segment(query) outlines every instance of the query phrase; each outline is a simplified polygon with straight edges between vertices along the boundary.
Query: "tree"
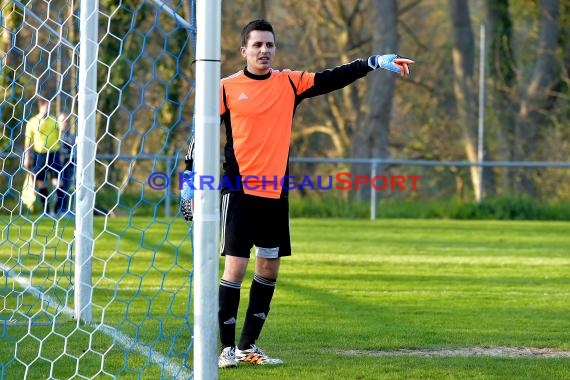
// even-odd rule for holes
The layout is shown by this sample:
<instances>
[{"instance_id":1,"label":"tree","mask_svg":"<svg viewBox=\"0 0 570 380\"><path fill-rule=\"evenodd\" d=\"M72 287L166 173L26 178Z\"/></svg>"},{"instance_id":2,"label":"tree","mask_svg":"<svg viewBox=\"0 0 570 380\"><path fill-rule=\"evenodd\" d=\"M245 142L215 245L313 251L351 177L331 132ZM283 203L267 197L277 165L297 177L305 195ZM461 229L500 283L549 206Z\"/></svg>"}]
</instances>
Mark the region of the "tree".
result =
<instances>
[{"instance_id":1,"label":"tree","mask_svg":"<svg viewBox=\"0 0 570 380\"><path fill-rule=\"evenodd\" d=\"M395 77L393 73L381 71L377 71L368 75L368 90L367 102L369 111L363 126L355 131L353 138L352 153L353 157L362 158L389 158L389 134L395 86ZM373 28L371 53L386 53L398 51L397 11L398 7L396 0L373 0L370 16ZM370 174L369 168L354 165L355 174ZM365 198L371 190L367 186L360 196Z\"/></svg>"},{"instance_id":2,"label":"tree","mask_svg":"<svg viewBox=\"0 0 570 380\"><path fill-rule=\"evenodd\" d=\"M475 72L475 50L474 35L467 0L449 0L451 18L453 26L453 52L452 50L454 92L458 121L462 128L464 149L468 160L472 162L478 162L478 149L477 98L473 90L477 87ZM481 167L471 166L471 181L476 201L482 201L484 194L481 184Z\"/></svg>"},{"instance_id":3,"label":"tree","mask_svg":"<svg viewBox=\"0 0 570 380\"><path fill-rule=\"evenodd\" d=\"M515 160L538 159L538 144L541 139L539 128L547 123L549 111L553 108L556 97L553 96L555 87L559 84L560 65L558 64L557 51L560 34L560 5L558 0L543 0L539 1L540 9L540 26L538 46L535 63L530 81L523 88L521 101L518 107L515 135ZM536 185L527 173L520 173L519 189L532 195L536 195Z\"/></svg>"},{"instance_id":4,"label":"tree","mask_svg":"<svg viewBox=\"0 0 570 380\"><path fill-rule=\"evenodd\" d=\"M22 52L16 45L16 34L20 27L23 19L21 10L15 3L3 5L0 11L1 23L2 27L0 33L0 55L3 63L0 78L0 89L3 95L0 111L2 126L2 133L0 136L0 154L11 145L11 142L23 134L20 132L24 122L22 118L18 116L22 114L22 101L24 97L23 89L19 82L19 78L22 71L22 67L21 62L23 61Z\"/></svg>"},{"instance_id":5,"label":"tree","mask_svg":"<svg viewBox=\"0 0 570 380\"><path fill-rule=\"evenodd\" d=\"M367 99L369 112L363 127L355 133L354 143L352 147L353 156L362 157L389 158L389 128L391 119L396 77L392 72L377 71L368 75L368 95ZM378 53L398 52L397 12L398 8L396 0L373 0L370 15L374 31L372 39L372 52Z\"/></svg>"},{"instance_id":6,"label":"tree","mask_svg":"<svg viewBox=\"0 0 570 380\"><path fill-rule=\"evenodd\" d=\"M496 126L498 141L497 155L503 160L525 161L546 159L546 151L552 158L552 153L559 150L548 148L541 152L541 147L557 145L565 141L548 141L548 132L559 122L554 111L557 102L564 102L564 93L568 87L564 85L561 73L564 69L564 55L556 53L561 48L568 55L561 33L560 4L556 1L540 1L536 10L534 2L526 4L516 3L520 7L526 7L525 11L538 21L538 30L535 38L532 25L520 25L529 29L528 35L534 38L525 40L524 49L520 49L518 58L514 53L512 10L508 0L487 1L486 10L490 39L490 71L491 105L494 110L493 121ZM503 172L502 180L505 191L537 195L537 180L544 187L546 180L530 174L530 170L511 170ZM519 65L519 60L525 63Z\"/></svg>"},{"instance_id":7,"label":"tree","mask_svg":"<svg viewBox=\"0 0 570 380\"><path fill-rule=\"evenodd\" d=\"M516 93L516 60L513 49L513 25L509 8L509 0L486 0L486 13L489 47L488 51L489 73L488 109L491 110L488 120L492 121L497 137L496 155L502 161L511 161L515 157L514 150L515 108L513 98ZM502 188L509 193L513 190L514 177L511 170L502 170L501 182Z\"/></svg>"},{"instance_id":8,"label":"tree","mask_svg":"<svg viewBox=\"0 0 570 380\"><path fill-rule=\"evenodd\" d=\"M277 21L283 30L283 24L291 23L286 39L280 40L279 31L277 36L279 45L278 58L279 62L287 62L288 67L306 70L318 71L352 61L356 58L368 56L371 37L368 14L369 1L321 0L318 5L298 0L287 0L283 6L297 13L294 18L288 13L286 18L276 17ZM293 134L293 154L303 155L310 151L314 154L337 157L349 157L351 152L353 134L363 123L365 115L365 103L366 81L359 81L351 85L322 97L310 100L310 107L304 104L298 109Z\"/></svg>"}]
</instances>

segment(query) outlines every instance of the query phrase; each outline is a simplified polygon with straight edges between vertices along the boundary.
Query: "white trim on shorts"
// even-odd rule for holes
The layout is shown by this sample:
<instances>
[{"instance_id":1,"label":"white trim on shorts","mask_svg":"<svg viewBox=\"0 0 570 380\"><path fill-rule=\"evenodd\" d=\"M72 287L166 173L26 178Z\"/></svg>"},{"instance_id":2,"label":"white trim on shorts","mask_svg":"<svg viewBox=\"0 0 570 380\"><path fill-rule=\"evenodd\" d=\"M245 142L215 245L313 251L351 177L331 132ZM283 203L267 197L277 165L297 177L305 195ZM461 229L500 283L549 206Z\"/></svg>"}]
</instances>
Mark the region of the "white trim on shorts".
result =
<instances>
[{"instance_id":1,"label":"white trim on shorts","mask_svg":"<svg viewBox=\"0 0 570 380\"><path fill-rule=\"evenodd\" d=\"M231 193L227 193L222 195L222 202L221 223L221 236L220 253L223 253L225 246L225 239L226 225L228 206Z\"/></svg>"}]
</instances>

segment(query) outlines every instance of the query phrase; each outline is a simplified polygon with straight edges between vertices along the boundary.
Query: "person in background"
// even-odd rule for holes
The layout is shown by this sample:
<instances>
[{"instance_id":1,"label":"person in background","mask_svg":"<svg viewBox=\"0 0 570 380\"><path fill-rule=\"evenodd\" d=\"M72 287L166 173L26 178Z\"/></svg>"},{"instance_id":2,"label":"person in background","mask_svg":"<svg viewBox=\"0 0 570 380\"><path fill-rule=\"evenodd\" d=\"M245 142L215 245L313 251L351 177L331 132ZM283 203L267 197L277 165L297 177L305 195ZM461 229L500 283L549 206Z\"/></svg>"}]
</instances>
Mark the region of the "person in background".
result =
<instances>
[{"instance_id":1,"label":"person in background","mask_svg":"<svg viewBox=\"0 0 570 380\"><path fill-rule=\"evenodd\" d=\"M38 113L26 122L24 150L24 167L34 173L39 196L42 206L43 213L54 216L61 211L64 198L64 194L60 187L61 164L59 160L60 136L57 120L49 114L50 106L50 102L42 98L38 99ZM48 177L51 177L52 183L56 191L56 202L53 212L50 208L49 195L47 184Z\"/></svg>"}]
</instances>

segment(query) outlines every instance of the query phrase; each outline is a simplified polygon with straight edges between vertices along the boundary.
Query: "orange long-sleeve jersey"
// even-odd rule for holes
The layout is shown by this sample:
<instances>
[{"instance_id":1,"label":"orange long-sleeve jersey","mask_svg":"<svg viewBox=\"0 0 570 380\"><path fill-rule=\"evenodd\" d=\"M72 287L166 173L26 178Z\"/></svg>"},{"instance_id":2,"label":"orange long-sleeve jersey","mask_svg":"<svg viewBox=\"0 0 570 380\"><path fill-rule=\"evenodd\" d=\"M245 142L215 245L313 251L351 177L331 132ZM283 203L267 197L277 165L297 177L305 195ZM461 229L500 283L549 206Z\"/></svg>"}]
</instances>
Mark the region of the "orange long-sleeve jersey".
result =
<instances>
[{"instance_id":1,"label":"orange long-sleeve jersey","mask_svg":"<svg viewBox=\"0 0 570 380\"><path fill-rule=\"evenodd\" d=\"M265 75L255 75L245 69L221 80L221 95L220 114L226 128L226 138L224 172L224 181L228 181L223 188L224 192L235 190L244 192L251 195L270 198L279 198L288 194L283 187L283 180L288 172L288 162L293 115L297 106L304 99L324 94L341 88L364 76L372 70L364 59L359 60L317 73L286 70L272 70Z\"/></svg>"}]
</instances>

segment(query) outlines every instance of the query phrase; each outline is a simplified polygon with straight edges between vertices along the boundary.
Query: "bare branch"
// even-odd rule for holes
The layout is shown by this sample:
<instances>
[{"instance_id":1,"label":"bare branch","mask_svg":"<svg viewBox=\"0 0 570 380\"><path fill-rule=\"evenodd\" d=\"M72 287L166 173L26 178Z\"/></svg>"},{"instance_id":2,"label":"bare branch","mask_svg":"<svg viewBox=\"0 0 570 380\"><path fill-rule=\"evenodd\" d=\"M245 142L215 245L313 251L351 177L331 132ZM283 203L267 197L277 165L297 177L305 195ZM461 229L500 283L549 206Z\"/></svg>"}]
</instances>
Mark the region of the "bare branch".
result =
<instances>
[{"instance_id":1,"label":"bare branch","mask_svg":"<svg viewBox=\"0 0 570 380\"><path fill-rule=\"evenodd\" d=\"M399 23L405 31L420 48L426 51L430 50L429 49L428 46L423 43L418 36L414 33L413 29L408 26L403 20L399 19L398 21Z\"/></svg>"},{"instance_id":2,"label":"bare branch","mask_svg":"<svg viewBox=\"0 0 570 380\"><path fill-rule=\"evenodd\" d=\"M412 9L418 5L423 1L421 0L414 0L416 1L412 1L411 3L399 8L398 13L398 17L404 14Z\"/></svg>"}]
</instances>

